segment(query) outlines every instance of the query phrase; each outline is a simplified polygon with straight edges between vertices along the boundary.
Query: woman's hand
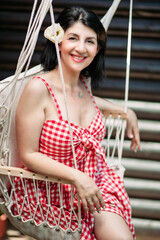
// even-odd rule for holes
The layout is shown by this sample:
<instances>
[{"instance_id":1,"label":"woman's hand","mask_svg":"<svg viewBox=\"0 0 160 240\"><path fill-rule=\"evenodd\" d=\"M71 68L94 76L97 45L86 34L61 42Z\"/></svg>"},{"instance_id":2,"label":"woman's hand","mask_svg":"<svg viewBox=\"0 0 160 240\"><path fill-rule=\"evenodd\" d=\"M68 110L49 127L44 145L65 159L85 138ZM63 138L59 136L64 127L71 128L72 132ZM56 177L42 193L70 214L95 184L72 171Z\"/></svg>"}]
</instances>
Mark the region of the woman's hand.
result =
<instances>
[{"instance_id":1,"label":"woman's hand","mask_svg":"<svg viewBox=\"0 0 160 240\"><path fill-rule=\"evenodd\" d=\"M93 213L95 212L95 208L100 214L101 208L105 208L105 203L101 193L99 189L95 183L92 178L91 178L86 174L80 171L77 171L75 175L75 179L74 184L76 188L78 194L82 202L84 211L87 212L88 212L89 209L91 213Z\"/></svg>"},{"instance_id":2,"label":"woman's hand","mask_svg":"<svg viewBox=\"0 0 160 240\"><path fill-rule=\"evenodd\" d=\"M139 150L141 150L140 141L140 137L138 125L137 117L135 113L135 112L130 109L128 109L127 114L127 135L130 140L131 138L131 145L130 147L134 150L132 151L136 152L138 147Z\"/></svg>"}]
</instances>

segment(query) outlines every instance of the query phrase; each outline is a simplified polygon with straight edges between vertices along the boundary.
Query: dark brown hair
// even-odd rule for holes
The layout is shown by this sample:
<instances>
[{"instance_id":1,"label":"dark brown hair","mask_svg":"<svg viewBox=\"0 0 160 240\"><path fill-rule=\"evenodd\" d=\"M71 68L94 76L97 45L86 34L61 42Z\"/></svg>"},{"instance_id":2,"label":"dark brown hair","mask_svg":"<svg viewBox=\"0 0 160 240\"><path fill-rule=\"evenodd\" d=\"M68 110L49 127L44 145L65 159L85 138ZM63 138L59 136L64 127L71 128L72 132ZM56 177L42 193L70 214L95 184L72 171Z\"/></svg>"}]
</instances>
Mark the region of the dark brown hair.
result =
<instances>
[{"instance_id":1,"label":"dark brown hair","mask_svg":"<svg viewBox=\"0 0 160 240\"><path fill-rule=\"evenodd\" d=\"M97 35L97 39L98 43L99 51L92 62L91 63L87 68L82 70L81 75L88 75L91 77L93 85L97 85L98 82L103 79L103 75L105 71L104 59L106 43L106 35L105 30L98 17L94 12L88 10L78 6L73 6L75 7L68 7L63 10L56 21L56 22L60 24L64 30L65 31L70 27L76 22L81 21L85 26L89 27L94 30ZM48 40L47 41L47 42L41 58L41 64L43 65L44 69L48 71L54 69L57 65L57 57L56 53L55 46L53 43Z\"/></svg>"}]
</instances>

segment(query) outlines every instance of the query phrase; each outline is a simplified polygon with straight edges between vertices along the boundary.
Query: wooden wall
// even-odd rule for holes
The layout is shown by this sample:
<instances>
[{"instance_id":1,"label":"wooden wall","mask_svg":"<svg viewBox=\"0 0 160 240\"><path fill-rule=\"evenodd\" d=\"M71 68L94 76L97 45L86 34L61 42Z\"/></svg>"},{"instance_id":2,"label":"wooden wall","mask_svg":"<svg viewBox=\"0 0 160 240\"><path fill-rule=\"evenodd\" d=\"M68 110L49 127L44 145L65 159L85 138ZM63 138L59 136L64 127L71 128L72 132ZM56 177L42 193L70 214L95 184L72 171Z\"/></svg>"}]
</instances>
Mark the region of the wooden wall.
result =
<instances>
[{"instance_id":1,"label":"wooden wall","mask_svg":"<svg viewBox=\"0 0 160 240\"><path fill-rule=\"evenodd\" d=\"M160 99L160 4L159 0L134 0L133 19L132 59L131 64L130 95L129 95L130 99L144 100L159 101ZM23 44L24 39L30 16L33 0L1 0L0 5L0 80L14 73L18 57ZM128 19L129 0L122 0L114 18L111 23L108 34L106 57L106 67L107 77L99 89L95 90L96 94L106 97L111 97L124 98L124 81L125 75L126 53ZM81 5L93 10L101 17L103 16L110 5L112 1L110 0L94 0L90 1L82 0L77 1L67 0L67 4L70 5L76 4ZM44 39L41 32L31 66L38 64L41 51L45 40ZM60 0L54 0L54 10L56 15L66 5L66 1ZM42 29L50 23L49 17L46 17Z\"/></svg>"}]
</instances>

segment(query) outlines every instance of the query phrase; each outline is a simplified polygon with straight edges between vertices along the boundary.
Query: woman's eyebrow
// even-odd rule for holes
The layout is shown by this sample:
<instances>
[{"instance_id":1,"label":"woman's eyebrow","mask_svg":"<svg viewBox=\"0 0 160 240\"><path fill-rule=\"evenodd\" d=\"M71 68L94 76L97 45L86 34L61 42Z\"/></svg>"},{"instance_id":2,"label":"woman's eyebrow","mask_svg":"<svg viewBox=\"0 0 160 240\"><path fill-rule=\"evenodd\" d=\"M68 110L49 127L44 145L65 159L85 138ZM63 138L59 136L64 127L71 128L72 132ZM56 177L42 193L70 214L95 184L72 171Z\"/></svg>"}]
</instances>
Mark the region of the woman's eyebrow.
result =
<instances>
[{"instance_id":1,"label":"woman's eyebrow","mask_svg":"<svg viewBox=\"0 0 160 240\"><path fill-rule=\"evenodd\" d=\"M79 37L80 35L73 33L68 33L67 36L71 35Z\"/></svg>"}]
</instances>

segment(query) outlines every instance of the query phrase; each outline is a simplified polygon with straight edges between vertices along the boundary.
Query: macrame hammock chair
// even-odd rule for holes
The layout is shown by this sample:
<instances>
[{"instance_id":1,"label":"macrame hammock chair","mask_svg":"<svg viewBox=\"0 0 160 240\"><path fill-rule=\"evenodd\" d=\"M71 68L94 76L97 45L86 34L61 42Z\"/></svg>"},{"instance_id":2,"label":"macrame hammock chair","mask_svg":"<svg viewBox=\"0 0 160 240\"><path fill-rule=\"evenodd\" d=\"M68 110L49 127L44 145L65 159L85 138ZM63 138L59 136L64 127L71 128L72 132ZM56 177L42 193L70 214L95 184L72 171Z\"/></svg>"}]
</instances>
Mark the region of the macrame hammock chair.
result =
<instances>
[{"instance_id":1,"label":"macrame hammock chair","mask_svg":"<svg viewBox=\"0 0 160 240\"><path fill-rule=\"evenodd\" d=\"M21 164L18 157L15 133L15 117L16 107L20 96L27 81L32 78L44 72L41 64L29 70L28 69L35 47L41 26L48 11L50 11L51 21L55 32L54 24L55 24L53 7L52 6L52 0L41 0L38 10L35 12L37 5L37 0L35 0L33 6L30 20L23 48L19 57L16 70L15 75L1 81L0 84L0 209L5 212L13 225L25 234L41 240L60 239L80 239L81 231L81 209L80 200L78 197L78 212L74 211L73 203L74 199L74 187L70 185L70 201L71 209L67 216L66 215L63 204L63 184L70 184L67 182L57 178L46 176L28 171L21 168ZM132 15L132 0L130 0L130 7L128 31L128 44L127 49L126 72L125 103L125 110L124 114L120 114L108 112L104 113L106 127L107 129L107 139L105 140L106 160L109 166L115 170L123 178L124 169L121 163L123 144L125 131L129 80L130 63L131 41ZM14 215L12 211L13 197L16 203L16 197L14 181L15 177L20 177L24 192L24 198L21 209L19 209L18 215ZM75 166L76 169L76 159L75 155L69 116L63 75L58 47L57 38L55 43L63 90L66 107L66 111L68 119L70 135ZM50 187L52 183L58 184L60 206L58 210L58 218L51 204ZM109 25L120 2L120 0L114 0L109 9L101 21L107 33ZM30 203L28 197L27 183L26 182L27 179L32 179L35 196L37 204L34 214L30 211ZM43 216L39 193L39 182L41 181L45 182L46 190L46 197L48 205L47 214ZM30 213L28 220L24 220L22 216L23 208L26 204ZM42 216L43 222L37 223L35 217L39 208ZM73 230L71 227L72 223L71 220L74 216L77 222L77 228ZM54 220L52 223L48 221L49 212ZM23 73L22 70L25 66L25 70ZM114 156L117 151L117 157Z\"/></svg>"}]
</instances>

